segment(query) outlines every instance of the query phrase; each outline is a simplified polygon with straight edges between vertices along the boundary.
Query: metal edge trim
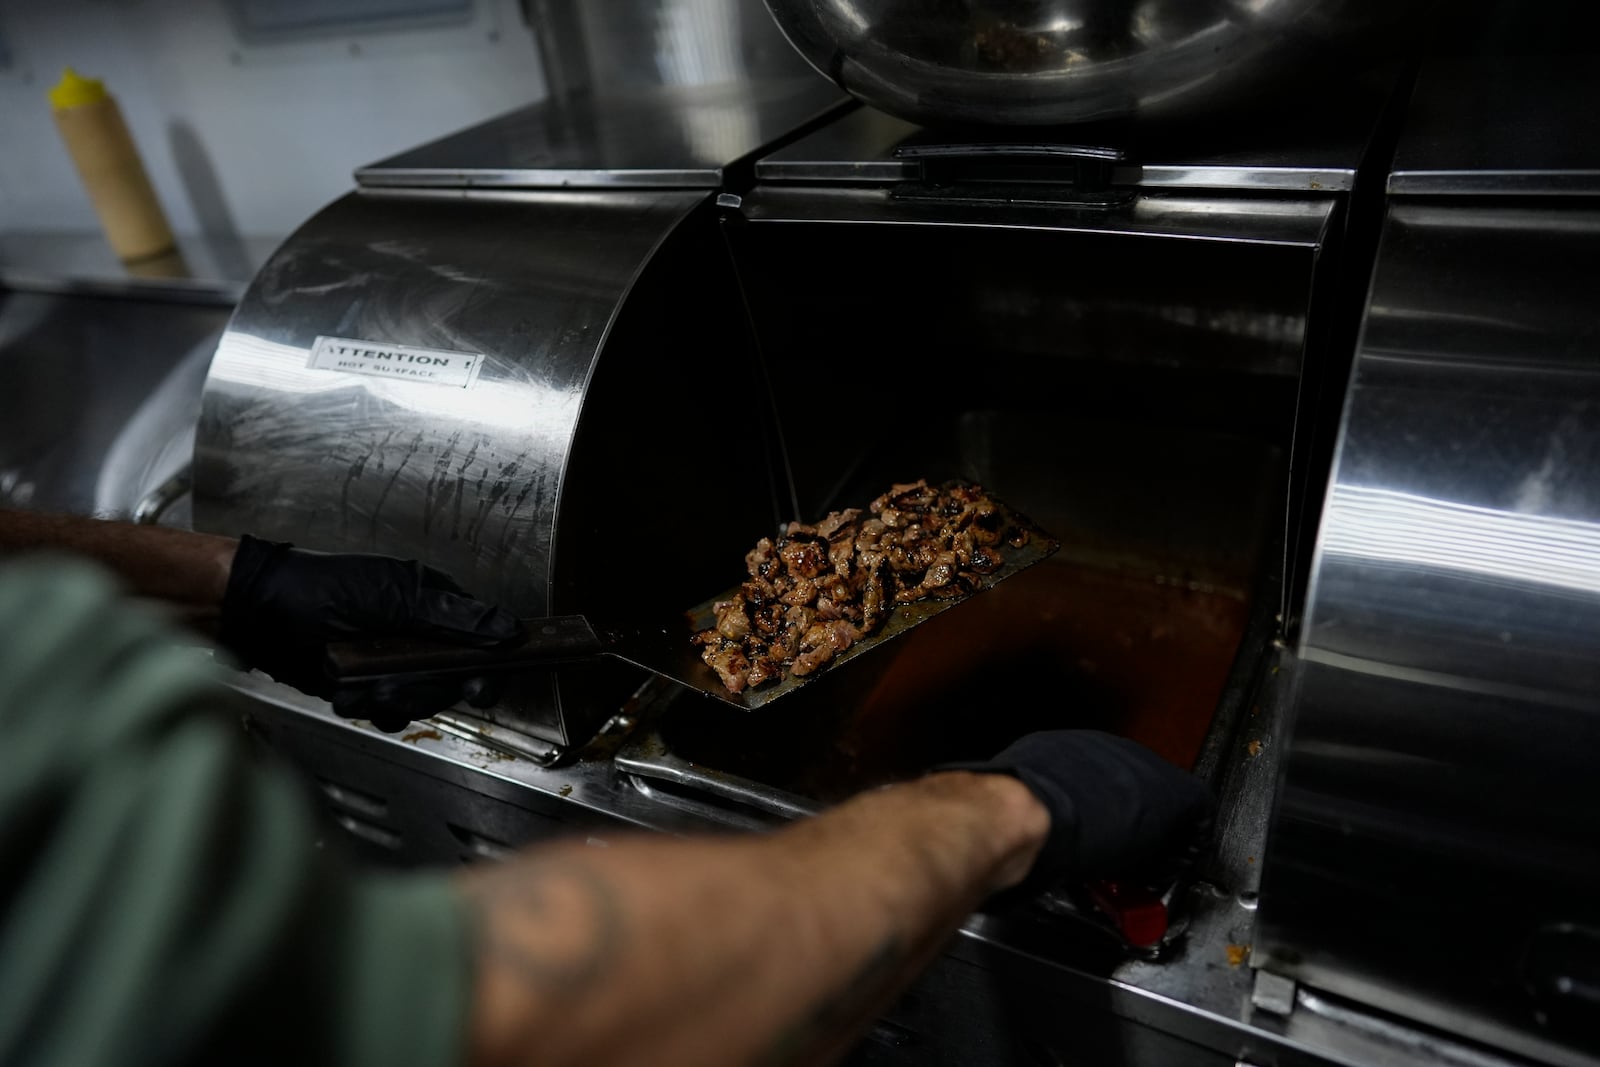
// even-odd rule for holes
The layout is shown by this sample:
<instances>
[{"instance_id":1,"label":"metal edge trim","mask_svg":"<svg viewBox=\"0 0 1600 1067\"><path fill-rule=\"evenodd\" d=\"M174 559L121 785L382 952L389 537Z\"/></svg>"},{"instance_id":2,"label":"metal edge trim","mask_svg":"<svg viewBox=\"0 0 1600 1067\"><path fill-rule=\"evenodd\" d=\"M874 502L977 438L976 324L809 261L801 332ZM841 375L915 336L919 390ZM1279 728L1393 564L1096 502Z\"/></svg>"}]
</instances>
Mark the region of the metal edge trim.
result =
<instances>
[{"instance_id":1,"label":"metal edge trim","mask_svg":"<svg viewBox=\"0 0 1600 1067\"><path fill-rule=\"evenodd\" d=\"M0 291L30 292L55 295L108 297L232 307L242 298L249 282L184 281L173 279L159 281L128 278L65 278L43 273L33 273L24 268L0 268Z\"/></svg>"},{"instance_id":2,"label":"metal edge trim","mask_svg":"<svg viewBox=\"0 0 1600 1067\"><path fill-rule=\"evenodd\" d=\"M1162 232L1147 228L1113 229L1088 225L1039 223L1033 225L1014 222L948 220L856 219L809 219L755 216L751 220L769 223L809 223L827 225L911 226L1043 231L1111 235L1156 240L1174 240L1306 249L1313 250L1320 246L1316 239L1250 238L1211 234Z\"/></svg>"},{"instance_id":3,"label":"metal edge trim","mask_svg":"<svg viewBox=\"0 0 1600 1067\"><path fill-rule=\"evenodd\" d=\"M1220 165L1190 165L1148 164L1138 168L1135 183L1144 187L1256 191L1347 192L1354 188L1356 171L1344 168L1262 167Z\"/></svg>"},{"instance_id":4,"label":"metal edge trim","mask_svg":"<svg viewBox=\"0 0 1600 1067\"><path fill-rule=\"evenodd\" d=\"M672 754L655 729L629 740L613 757L613 763L621 771L644 778L664 781L747 806L786 819L799 819L814 815L823 810L823 805L807 803L803 797L737 776L702 771L693 764Z\"/></svg>"},{"instance_id":5,"label":"metal edge trim","mask_svg":"<svg viewBox=\"0 0 1600 1067\"><path fill-rule=\"evenodd\" d=\"M916 178L920 172L920 165L898 161L870 161L857 164L771 160L763 159L755 164L755 174L758 179L777 182L827 182L847 183L860 182L893 183Z\"/></svg>"},{"instance_id":6,"label":"metal edge trim","mask_svg":"<svg viewBox=\"0 0 1600 1067\"><path fill-rule=\"evenodd\" d=\"M1378 982L1377 996L1361 979L1309 964L1289 964L1269 956L1259 966L1268 966L1298 982L1296 1008L1379 1044L1407 1046L1449 1059L1443 1062L1475 1067L1511 1067L1529 1056L1550 1067L1591 1067L1596 1061L1582 1049L1543 1038L1532 1032L1515 1030L1486 1014L1467 1018L1452 1010L1438 1011L1430 999L1418 997L1402 986Z\"/></svg>"},{"instance_id":7,"label":"metal edge trim","mask_svg":"<svg viewBox=\"0 0 1600 1067\"><path fill-rule=\"evenodd\" d=\"M1387 191L1392 195L1460 195L1583 196L1600 194L1600 170L1395 170L1388 176Z\"/></svg>"},{"instance_id":8,"label":"metal edge trim","mask_svg":"<svg viewBox=\"0 0 1600 1067\"><path fill-rule=\"evenodd\" d=\"M414 168L402 169L365 167L354 171L355 182L362 188L443 188L459 189L482 188L606 188L720 188L723 176L723 169L638 169L622 170L545 168L453 169Z\"/></svg>"},{"instance_id":9,"label":"metal edge trim","mask_svg":"<svg viewBox=\"0 0 1600 1067\"><path fill-rule=\"evenodd\" d=\"M1334 193L1348 192L1354 188L1356 173L1354 169L1289 167L1273 168L1224 165L1148 164L1115 167L1112 174L1113 185L1169 189ZM919 178L918 166L898 161L876 160L861 163L771 160L756 163L757 179L781 183L892 183Z\"/></svg>"}]
</instances>

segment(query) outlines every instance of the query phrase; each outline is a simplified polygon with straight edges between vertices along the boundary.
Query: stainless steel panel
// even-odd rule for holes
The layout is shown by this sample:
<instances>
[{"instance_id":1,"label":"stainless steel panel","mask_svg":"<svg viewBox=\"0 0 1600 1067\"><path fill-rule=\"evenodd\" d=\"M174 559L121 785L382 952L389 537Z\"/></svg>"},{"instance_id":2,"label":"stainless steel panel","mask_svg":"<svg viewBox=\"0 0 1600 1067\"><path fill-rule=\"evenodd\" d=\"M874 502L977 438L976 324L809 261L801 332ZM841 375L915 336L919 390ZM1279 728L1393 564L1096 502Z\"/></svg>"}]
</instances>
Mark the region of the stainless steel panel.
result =
<instances>
[{"instance_id":1,"label":"stainless steel panel","mask_svg":"<svg viewBox=\"0 0 1600 1067\"><path fill-rule=\"evenodd\" d=\"M828 187L797 189L775 185L741 199L741 215L753 222L804 222L887 226L910 225L946 228L980 228L996 231L1029 230L1165 238L1312 249L1320 244L1333 209L1328 201L1308 198L1260 200L1203 198L1161 193L1142 194L1121 205L1074 204L1059 190L991 189L969 195L903 197L888 189Z\"/></svg>"},{"instance_id":2,"label":"stainless steel panel","mask_svg":"<svg viewBox=\"0 0 1600 1067\"><path fill-rule=\"evenodd\" d=\"M1389 187L1394 194L1463 195L1592 195L1600 193L1600 114L1592 105L1600 94L1600 75L1592 61L1593 44L1600 27L1600 13L1587 0L1548 0L1537 5L1478 2L1462 6L1459 16L1442 25L1419 74L1403 139L1397 149Z\"/></svg>"},{"instance_id":3,"label":"stainless steel panel","mask_svg":"<svg viewBox=\"0 0 1600 1067\"><path fill-rule=\"evenodd\" d=\"M1600 326L1591 310L1600 275L1600 213L1587 206L1397 204L1389 211L1319 540L1302 649L1306 668L1262 885L1262 964L1328 990L1556 1063L1597 1063L1594 995L1583 984L1600 959L1585 930L1600 930L1600 790L1593 766L1600 743L1600 369ZM1552 939L1564 942L1561 962L1540 948Z\"/></svg>"},{"instance_id":4,"label":"stainless steel panel","mask_svg":"<svg viewBox=\"0 0 1600 1067\"><path fill-rule=\"evenodd\" d=\"M779 369L805 367L825 352L867 396L883 396L890 409L927 367L950 367L948 383L917 390L916 417L866 421L853 435L816 435L789 455L802 514L825 511L864 450L885 439L903 467L891 477L922 476L954 414L1022 409L1061 428L1096 420L1152 429L1154 436L1190 430L1264 439L1293 454L1311 435L1297 433L1305 374L1322 330L1313 322L1316 279L1333 257L1325 243L1338 206L1332 198L1257 199L1142 193L1125 203L1101 206L1048 201L1048 190L990 189L954 203L879 187L773 185L744 196L729 232L768 364ZM802 392L779 394L780 418L799 426L810 416ZM1305 489L1298 457L1291 457L1285 524ZM1140 531L1128 522L1123 547L1164 526L1160 520ZM1080 549L1080 529L1052 531ZM1129 503L1123 513L1144 515L1141 505Z\"/></svg>"},{"instance_id":5,"label":"stainless steel panel","mask_svg":"<svg viewBox=\"0 0 1600 1067\"><path fill-rule=\"evenodd\" d=\"M1074 129L1066 139L1110 146L1122 151L1125 162L1111 170L1113 183L1151 188L1216 189L1333 193L1351 190L1384 104L1400 79L1393 68L1349 83L1335 106L1307 106L1287 112L1232 112L1197 135L1195 125L1142 121ZM786 146L766 154L756 164L756 176L763 182L894 183L922 178L922 162L897 155L901 147L944 140L1029 141L1026 131L947 131L938 126L924 127L870 107L850 112ZM1063 136L1055 130L1044 141Z\"/></svg>"},{"instance_id":6,"label":"stainless steel panel","mask_svg":"<svg viewBox=\"0 0 1600 1067\"><path fill-rule=\"evenodd\" d=\"M853 106L848 97L814 72L790 48L758 0L531 0L525 9L539 39L552 84L548 99L357 170L357 181L364 186L719 188L727 171L763 147L830 112Z\"/></svg>"},{"instance_id":7,"label":"stainless steel panel","mask_svg":"<svg viewBox=\"0 0 1600 1067\"><path fill-rule=\"evenodd\" d=\"M231 307L243 292L251 277L279 242L273 238L227 238L179 235L175 252L128 264L115 256L101 231L78 232L11 230L0 234L0 288L42 292L127 296L145 300L166 300Z\"/></svg>"},{"instance_id":8,"label":"stainless steel panel","mask_svg":"<svg viewBox=\"0 0 1600 1067\"><path fill-rule=\"evenodd\" d=\"M667 86L632 95L582 96L567 100L551 98L355 171L358 183L365 187L434 186L486 188L553 187L659 187L716 188L723 184L725 172L765 146L803 126L851 104L819 78L706 85Z\"/></svg>"},{"instance_id":9,"label":"stainless steel panel","mask_svg":"<svg viewBox=\"0 0 1600 1067\"><path fill-rule=\"evenodd\" d=\"M1529 1067L1528 1061L1488 1055L1480 1047L1395 1023L1375 1013L1324 998L1284 1022L1251 1017L1252 970L1245 962L1256 928L1256 889L1270 782L1282 747L1293 658L1279 652L1246 695L1250 713L1218 771L1228 824L1193 896L1181 951L1170 959L1107 964L1082 942L1065 937L1051 915L1020 909L993 909L970 917L944 954L996 998L974 1005L975 987L947 990L941 963L888 1014L892 1025L943 1015L980 1025L994 1012L998 1038L951 1052L964 1064L1015 1042L1027 1056L1103 1046L1092 1033L1077 1045L1055 1024L1070 1016L1078 1027L1140 1025L1200 1047L1187 1049L1170 1040L1143 1056L1118 1038L1102 1049L1111 1060L1152 1066L1203 1061L1206 1049L1238 1062L1296 1067ZM406 735L388 735L336 717L326 705L256 676L239 676L235 684L252 703L250 718L266 727L256 737L301 758L335 821L359 853L387 862L455 865L462 857L492 858L496 843L523 844L555 831L602 845L617 831L642 828L670 834L764 830L783 820L657 787L619 771L611 755L650 726L674 690L651 682L589 745L553 767L516 757L501 746L497 730L469 737L420 725ZM950 1028L931 1024L927 1042L905 1048L913 1063L949 1052ZM438 790L442 782L490 799L484 807L458 806ZM560 820L560 829L523 813ZM434 779L413 790L411 778Z\"/></svg>"},{"instance_id":10,"label":"stainless steel panel","mask_svg":"<svg viewBox=\"0 0 1600 1067\"><path fill-rule=\"evenodd\" d=\"M706 195L692 192L572 193L543 194L350 194L314 217L262 268L217 349L206 386L195 450L195 525L202 530L262 535L324 550L379 551L423 559L520 615L640 611L640 592L618 578L617 560L645 516L716 507L727 525L708 532L684 522L659 533L659 547L702 544L713 565L733 557L774 522L758 420L748 422L753 439L718 469L744 491L732 495L717 478L695 477L703 447L692 423L699 402L718 412L749 398L749 358L741 348L726 262L707 216L684 226ZM613 710L631 675L614 665L525 676L489 718L559 743L573 743ZM402 380L309 366L318 336L483 356L471 387ZM691 553L650 583L651 609L669 613L728 583Z\"/></svg>"},{"instance_id":11,"label":"stainless steel panel","mask_svg":"<svg viewBox=\"0 0 1600 1067\"><path fill-rule=\"evenodd\" d=\"M188 461L188 437L199 410L201 376L227 321L228 308L209 305L0 290L0 506L127 519L143 494Z\"/></svg>"},{"instance_id":12,"label":"stainless steel panel","mask_svg":"<svg viewBox=\"0 0 1600 1067\"><path fill-rule=\"evenodd\" d=\"M320 212L287 242L259 274L220 342L207 381L196 451L196 523L202 530L275 536L320 548L419 552L472 589L491 590L518 614L549 614L550 565L561 476L583 400L583 388L619 302L652 250L701 198L688 192L606 196L524 194L477 200L351 194ZM321 335L486 356L474 387L462 389L308 367L312 344Z\"/></svg>"},{"instance_id":13,"label":"stainless steel panel","mask_svg":"<svg viewBox=\"0 0 1600 1067\"><path fill-rule=\"evenodd\" d=\"M620 95L660 85L703 85L801 78L822 81L791 47L760 0L533 0L536 29L570 11L578 35L561 40L562 47L582 51L588 75L585 87L601 95Z\"/></svg>"},{"instance_id":14,"label":"stainless steel panel","mask_svg":"<svg viewBox=\"0 0 1600 1067\"><path fill-rule=\"evenodd\" d=\"M897 158L895 148L921 131L923 127L872 108L856 108L792 143L762 156L756 163L755 174L761 182L810 182L892 183L918 179L922 169L919 161Z\"/></svg>"},{"instance_id":15,"label":"stainless steel panel","mask_svg":"<svg viewBox=\"0 0 1600 1067\"><path fill-rule=\"evenodd\" d=\"M255 739L292 757L310 756L302 770L382 799L403 791L396 778L402 775L426 776L575 825L596 826L604 824L674 833L765 828L773 822L635 788L613 765L609 756L639 723L655 713L655 704L671 690L650 682L623 706L622 713L604 722L588 743L554 762L529 759L504 740L505 731L479 721L474 729L438 729L435 722L418 723L403 734L385 734L366 724L339 718L328 704L258 674L230 674L229 684L254 719L268 728L254 733ZM438 813L402 800L393 810L384 807L384 828L403 837L438 843L438 836L421 824L438 819ZM318 764L339 756L317 758L311 747L324 750L333 745L390 767L379 779L354 766L329 775ZM453 864L458 858L456 848L409 857L421 865ZM513 846L528 843L525 837L511 836L502 839ZM473 719L463 716L454 721L468 724Z\"/></svg>"}]
</instances>

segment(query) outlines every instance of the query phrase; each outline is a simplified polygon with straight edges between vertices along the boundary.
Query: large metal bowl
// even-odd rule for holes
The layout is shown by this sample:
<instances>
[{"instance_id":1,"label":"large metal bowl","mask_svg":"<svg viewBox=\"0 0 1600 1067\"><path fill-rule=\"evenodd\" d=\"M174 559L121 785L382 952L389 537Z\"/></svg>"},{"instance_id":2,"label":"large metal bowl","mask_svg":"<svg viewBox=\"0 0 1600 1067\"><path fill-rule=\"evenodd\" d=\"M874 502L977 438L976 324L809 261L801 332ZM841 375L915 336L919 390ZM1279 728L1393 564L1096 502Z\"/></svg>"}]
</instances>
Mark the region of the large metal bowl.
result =
<instances>
[{"instance_id":1,"label":"large metal bowl","mask_svg":"<svg viewBox=\"0 0 1600 1067\"><path fill-rule=\"evenodd\" d=\"M1286 92L1317 82L1326 83L1389 52L1414 26L1428 0L766 0L767 7L789 40L808 61L847 92L884 111L923 124L1055 125L1143 115L1193 115L1244 96Z\"/></svg>"}]
</instances>

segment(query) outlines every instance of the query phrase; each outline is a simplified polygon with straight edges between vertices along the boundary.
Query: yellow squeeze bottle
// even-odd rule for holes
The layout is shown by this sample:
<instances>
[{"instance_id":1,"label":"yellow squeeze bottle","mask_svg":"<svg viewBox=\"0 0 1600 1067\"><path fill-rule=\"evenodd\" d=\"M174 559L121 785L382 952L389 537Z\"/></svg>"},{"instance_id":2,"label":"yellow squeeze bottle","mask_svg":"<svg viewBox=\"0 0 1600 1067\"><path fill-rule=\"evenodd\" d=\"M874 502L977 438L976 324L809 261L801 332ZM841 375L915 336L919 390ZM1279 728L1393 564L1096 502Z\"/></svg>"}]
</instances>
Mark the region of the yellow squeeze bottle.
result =
<instances>
[{"instance_id":1,"label":"yellow squeeze bottle","mask_svg":"<svg viewBox=\"0 0 1600 1067\"><path fill-rule=\"evenodd\" d=\"M99 79L82 78L68 66L58 84L48 92L55 122L91 199L109 243L119 258L127 262L151 257L173 250L175 240L117 103Z\"/></svg>"}]
</instances>

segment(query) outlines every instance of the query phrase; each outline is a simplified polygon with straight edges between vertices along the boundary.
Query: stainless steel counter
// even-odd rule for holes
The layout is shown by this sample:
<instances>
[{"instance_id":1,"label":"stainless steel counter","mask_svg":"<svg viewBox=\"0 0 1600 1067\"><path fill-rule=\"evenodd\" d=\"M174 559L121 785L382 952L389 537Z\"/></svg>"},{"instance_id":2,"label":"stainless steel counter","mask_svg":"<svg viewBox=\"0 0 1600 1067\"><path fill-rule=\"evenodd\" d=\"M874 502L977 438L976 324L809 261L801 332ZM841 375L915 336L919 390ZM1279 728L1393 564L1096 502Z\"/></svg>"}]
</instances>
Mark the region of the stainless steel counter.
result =
<instances>
[{"instance_id":1,"label":"stainless steel counter","mask_svg":"<svg viewBox=\"0 0 1600 1067\"><path fill-rule=\"evenodd\" d=\"M913 1055L951 1056L962 1062L1072 1062L1102 1039L1131 1056L1130 1045L1155 1044L1157 1058L1127 1060L1142 1063L1232 1063L1356 1067L1388 1062L1413 1067L1492 1067L1513 1064L1439 1037L1397 1030L1375 1015L1327 996L1261 986L1248 962L1256 936L1256 902L1268 811L1296 664L1287 650L1278 649L1248 689L1248 718L1219 769L1226 820L1219 830L1220 849L1181 908L1185 926L1173 952L1158 961L1123 957L1078 927L1060 922L1048 897L1027 905L988 909L969 918L939 961L877 1025L879 1040L924 1051ZM539 763L523 740L456 715L419 724L391 736L334 716L328 706L256 674L233 676L233 686L252 701L251 728L272 748L291 755L329 811L330 847L350 849L376 863L496 859L519 846L560 836L606 845L629 833L771 832L786 820L738 804L685 792L621 771L611 757L671 708L671 689L648 683L588 745L553 766ZM975 975L983 992L952 1005L950 986ZM1299 1010L1285 1015L1274 996L1286 996Z\"/></svg>"},{"instance_id":2,"label":"stainless steel counter","mask_svg":"<svg viewBox=\"0 0 1600 1067\"><path fill-rule=\"evenodd\" d=\"M59 292L0 291L0 506L129 519L150 490L188 467L204 374L231 309L226 303L150 300Z\"/></svg>"},{"instance_id":3,"label":"stainless steel counter","mask_svg":"<svg viewBox=\"0 0 1600 1067\"><path fill-rule=\"evenodd\" d=\"M115 256L101 232L11 230L0 234L0 288L40 293L117 296L229 307L241 296L250 279L280 241L277 237L221 238L204 235L179 235L174 252L135 263L124 263Z\"/></svg>"},{"instance_id":4,"label":"stainless steel counter","mask_svg":"<svg viewBox=\"0 0 1600 1067\"><path fill-rule=\"evenodd\" d=\"M595 188L719 188L725 184L727 172L781 136L854 105L820 78L803 77L776 81L660 87L623 96L556 98L546 100L357 170L356 179L364 187Z\"/></svg>"}]
</instances>

